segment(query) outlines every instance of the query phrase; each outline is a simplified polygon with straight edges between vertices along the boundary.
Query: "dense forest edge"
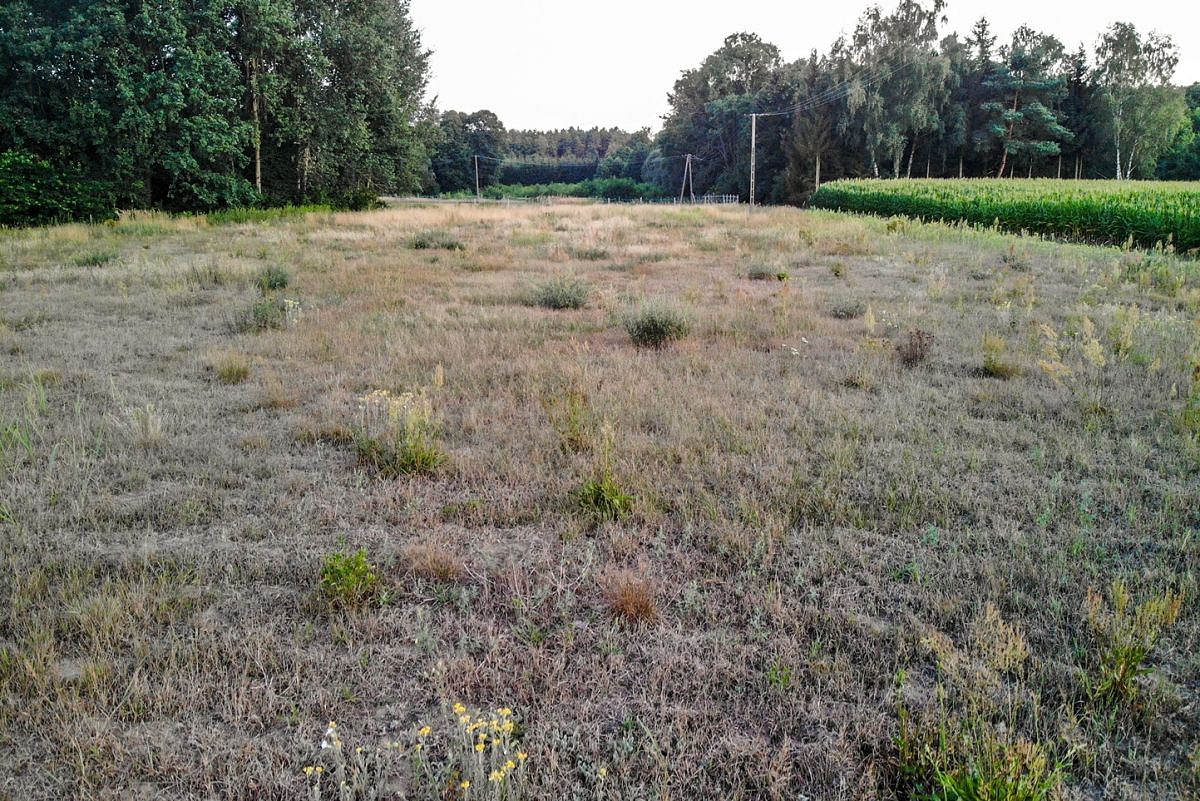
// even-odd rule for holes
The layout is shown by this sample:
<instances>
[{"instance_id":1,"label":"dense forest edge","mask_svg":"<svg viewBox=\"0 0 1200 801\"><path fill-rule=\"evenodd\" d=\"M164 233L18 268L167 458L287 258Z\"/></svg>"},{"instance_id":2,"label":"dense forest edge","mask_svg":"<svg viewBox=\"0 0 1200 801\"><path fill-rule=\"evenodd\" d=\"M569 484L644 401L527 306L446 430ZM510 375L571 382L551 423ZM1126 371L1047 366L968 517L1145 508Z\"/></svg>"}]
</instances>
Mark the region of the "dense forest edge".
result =
<instances>
[{"instance_id":1,"label":"dense forest edge","mask_svg":"<svg viewBox=\"0 0 1200 801\"><path fill-rule=\"evenodd\" d=\"M537 131L508 129L493 111L439 110L428 94L431 61L405 0L320 3L313 0L198 0L147 5L133 0L46 3L18 0L0 7L0 225L112 218L120 208L152 208L175 212L314 204L351 209L371 207L381 195L533 197L549 194L651 200L680 194L687 170L689 192L747 195L750 114L764 114L758 121L757 202L802 204L823 182L846 177L1051 177L1073 179L1200 179L1200 86L1172 85L1179 50L1169 37L1114 22L1091 48L1022 26L1003 42L984 18L966 35L945 31L944 3L905 0L888 12L874 5L830 48L787 63L777 47L750 33L733 34L698 66L683 71L668 94L669 108L657 133L604 128Z\"/></svg>"}]
</instances>

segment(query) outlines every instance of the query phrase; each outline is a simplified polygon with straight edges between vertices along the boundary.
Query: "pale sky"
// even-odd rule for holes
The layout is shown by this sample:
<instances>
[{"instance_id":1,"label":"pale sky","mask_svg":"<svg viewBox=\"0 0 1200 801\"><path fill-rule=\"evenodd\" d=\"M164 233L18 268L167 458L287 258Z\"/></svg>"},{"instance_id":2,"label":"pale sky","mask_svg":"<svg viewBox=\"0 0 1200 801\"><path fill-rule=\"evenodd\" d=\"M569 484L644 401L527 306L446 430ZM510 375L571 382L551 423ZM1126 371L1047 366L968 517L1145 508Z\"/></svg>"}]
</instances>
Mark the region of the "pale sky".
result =
<instances>
[{"instance_id":1,"label":"pale sky","mask_svg":"<svg viewBox=\"0 0 1200 801\"><path fill-rule=\"evenodd\" d=\"M766 0L667 0L608 0L586 3L557 0L411 0L411 13L427 47L433 50L430 97L437 95L439 110L493 110L508 128L550 129L567 127L618 126L631 131L647 126L657 130L667 107L666 95L682 70L697 66L730 32L751 31L779 47L785 60L794 60L816 48L824 52L840 33L850 33L867 0L835 2L785 2ZM975 19L985 14L1002 42L1022 23L1056 36L1071 50L1082 41L1090 50L1102 30L1113 21L1130 21L1143 33L1154 30L1171 35L1181 51L1175 82L1184 85L1200 81L1200 7L1192 0L1091 0L1086 3L1046 0L1010 0L1004 4L949 0L947 29L966 35ZM884 9L894 5L893 0L882 0Z\"/></svg>"}]
</instances>

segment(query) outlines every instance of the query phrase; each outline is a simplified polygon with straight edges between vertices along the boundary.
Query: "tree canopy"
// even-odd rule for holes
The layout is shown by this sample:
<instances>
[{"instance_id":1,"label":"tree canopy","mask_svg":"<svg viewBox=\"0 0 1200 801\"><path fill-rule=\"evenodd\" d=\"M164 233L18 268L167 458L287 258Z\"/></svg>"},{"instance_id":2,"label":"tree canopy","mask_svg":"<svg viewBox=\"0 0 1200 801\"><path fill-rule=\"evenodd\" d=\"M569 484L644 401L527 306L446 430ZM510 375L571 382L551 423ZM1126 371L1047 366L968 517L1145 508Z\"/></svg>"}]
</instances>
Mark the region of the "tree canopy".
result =
<instances>
[{"instance_id":1,"label":"tree canopy","mask_svg":"<svg viewBox=\"0 0 1200 801\"><path fill-rule=\"evenodd\" d=\"M1055 36L1024 25L1004 39L980 18L965 37L945 31L944 0L900 0L892 9L870 6L847 35L794 61L754 33L733 33L696 66L682 70L667 96L669 106L659 132L573 127L549 131L510 130L493 111L438 110L426 97L430 58L402 0L11 0L0 6L0 183L10 192L0 223L105 216L128 206L188 211L258 203L327 202L355 207L381 194L473 190L478 156L480 185L570 183L603 178L652 183L666 194L677 194L687 163L695 191L743 195L749 186L751 115L758 115L756 164L759 202L802 202L820 183L838 177L1059 176L1081 178L1200 178L1200 92L1171 85L1179 51L1169 37L1116 22L1093 45L1068 48Z\"/></svg>"}]
</instances>

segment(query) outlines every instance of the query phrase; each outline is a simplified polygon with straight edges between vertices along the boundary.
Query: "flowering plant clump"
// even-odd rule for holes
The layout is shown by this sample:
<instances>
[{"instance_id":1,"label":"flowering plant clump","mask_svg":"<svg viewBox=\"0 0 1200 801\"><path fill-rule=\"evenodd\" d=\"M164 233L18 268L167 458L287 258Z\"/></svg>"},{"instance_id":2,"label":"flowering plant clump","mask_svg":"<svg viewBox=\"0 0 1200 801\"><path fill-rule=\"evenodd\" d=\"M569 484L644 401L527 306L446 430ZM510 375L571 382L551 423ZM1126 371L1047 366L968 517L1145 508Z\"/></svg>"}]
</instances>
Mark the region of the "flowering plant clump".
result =
<instances>
[{"instance_id":1,"label":"flowering plant clump","mask_svg":"<svg viewBox=\"0 0 1200 801\"><path fill-rule=\"evenodd\" d=\"M516 726L511 708L501 708L489 714L474 714L459 702L452 707L458 726L457 748L458 752L459 786L465 798L490 799L497 801L509 801L523 797L526 783L525 769L528 756L515 742Z\"/></svg>"},{"instance_id":2,"label":"flowering plant clump","mask_svg":"<svg viewBox=\"0 0 1200 801\"><path fill-rule=\"evenodd\" d=\"M431 725L421 724L403 743L388 741L376 746L347 748L340 736L336 722L329 723L320 745L324 764L311 764L302 769L308 784L310 800L355 801L385 797L401 786L406 791L401 797L457 799L461 801L519 801L525 796L528 754L519 747L513 710L505 707L490 713L475 713L459 702L451 707L452 716L447 737L441 739Z\"/></svg>"},{"instance_id":3,"label":"flowering plant clump","mask_svg":"<svg viewBox=\"0 0 1200 801\"><path fill-rule=\"evenodd\" d=\"M360 746L347 750L339 734L336 722L330 721L320 744L321 750L328 755L329 767L321 764L308 765L302 769L308 781L310 801L321 801L324 797L341 801L353 801L378 798L385 785L396 752L404 750L399 743L385 743L381 746L367 748Z\"/></svg>"},{"instance_id":4,"label":"flowering plant clump","mask_svg":"<svg viewBox=\"0 0 1200 801\"><path fill-rule=\"evenodd\" d=\"M438 426L435 419L433 405L427 391L407 392L396 395L381 388L358 398L359 420L356 443L360 463L387 477L394 477L434 472L446 462L446 456L437 444Z\"/></svg>"}]
</instances>

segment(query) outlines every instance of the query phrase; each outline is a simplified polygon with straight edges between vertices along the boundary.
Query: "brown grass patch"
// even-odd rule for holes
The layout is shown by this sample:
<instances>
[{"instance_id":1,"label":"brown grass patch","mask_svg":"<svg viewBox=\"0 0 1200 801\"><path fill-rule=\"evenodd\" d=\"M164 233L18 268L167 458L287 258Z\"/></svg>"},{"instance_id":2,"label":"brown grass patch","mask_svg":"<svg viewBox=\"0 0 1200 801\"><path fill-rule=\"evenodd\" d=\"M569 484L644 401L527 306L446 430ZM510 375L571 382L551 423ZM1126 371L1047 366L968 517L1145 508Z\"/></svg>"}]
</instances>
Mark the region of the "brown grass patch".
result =
<instances>
[{"instance_id":1,"label":"brown grass patch","mask_svg":"<svg viewBox=\"0 0 1200 801\"><path fill-rule=\"evenodd\" d=\"M657 620L659 616L657 601L658 590L656 583L642 572L623 568L609 574L602 579L602 588L606 605L610 613L616 618L626 623L651 623Z\"/></svg>"},{"instance_id":2,"label":"brown grass patch","mask_svg":"<svg viewBox=\"0 0 1200 801\"><path fill-rule=\"evenodd\" d=\"M436 542L425 541L410 544L402 550L402 559L408 570L421 578L444 583L454 583L460 581L466 573L466 568L462 559L446 546Z\"/></svg>"}]
</instances>

